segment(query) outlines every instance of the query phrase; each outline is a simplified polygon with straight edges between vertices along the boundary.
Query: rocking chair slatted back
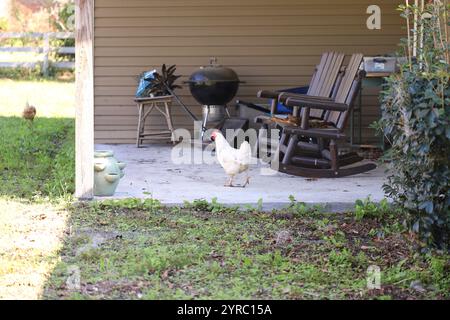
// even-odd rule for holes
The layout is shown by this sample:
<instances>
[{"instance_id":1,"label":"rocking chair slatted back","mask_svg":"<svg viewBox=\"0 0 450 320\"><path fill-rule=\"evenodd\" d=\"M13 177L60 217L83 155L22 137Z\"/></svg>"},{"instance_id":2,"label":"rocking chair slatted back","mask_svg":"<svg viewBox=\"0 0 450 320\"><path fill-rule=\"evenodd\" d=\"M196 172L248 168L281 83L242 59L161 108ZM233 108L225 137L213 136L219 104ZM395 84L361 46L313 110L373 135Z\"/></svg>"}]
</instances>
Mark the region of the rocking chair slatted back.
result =
<instances>
[{"instance_id":1,"label":"rocking chair slatted back","mask_svg":"<svg viewBox=\"0 0 450 320\"><path fill-rule=\"evenodd\" d=\"M311 80L308 91L308 95L314 95L319 93L320 86L319 85L321 84L320 80L324 75L324 71L329 60L331 55L333 55L333 52L329 53L327 52L322 55L320 63L316 66L315 71Z\"/></svg>"},{"instance_id":2,"label":"rocking chair slatted back","mask_svg":"<svg viewBox=\"0 0 450 320\"><path fill-rule=\"evenodd\" d=\"M338 89L334 98L334 101L338 103L342 103L350 105L353 101L356 94L359 88L358 73L361 64L363 60L363 54L354 54L351 58L348 65L345 69L343 73L342 79L338 80ZM337 129L342 130L344 129L346 123L347 113L348 111L344 112L338 111L328 111L324 117L325 122L333 124Z\"/></svg>"},{"instance_id":3,"label":"rocking chair slatted back","mask_svg":"<svg viewBox=\"0 0 450 320\"><path fill-rule=\"evenodd\" d=\"M341 53L333 52L322 54L321 61L316 70L316 72L313 78L308 91L308 95L312 96L325 97L330 97L330 94L332 91L339 73L341 67L345 57L345 54ZM310 116L316 118L322 118L323 114L324 114L323 110L314 109L310 111Z\"/></svg>"},{"instance_id":4,"label":"rocking chair slatted back","mask_svg":"<svg viewBox=\"0 0 450 320\"><path fill-rule=\"evenodd\" d=\"M334 101L336 97L341 84L345 74L346 66L342 66L335 83L331 97L333 100ZM328 123L331 115L330 114L334 111L325 111L325 113L323 117L323 120Z\"/></svg>"},{"instance_id":5,"label":"rocking chair slatted back","mask_svg":"<svg viewBox=\"0 0 450 320\"><path fill-rule=\"evenodd\" d=\"M308 95L315 96L324 96L328 97L330 94L337 76L340 68L343 62L345 56L343 53L331 52L322 55L321 61L316 70L317 70L313 78L308 91Z\"/></svg>"},{"instance_id":6,"label":"rocking chair slatted back","mask_svg":"<svg viewBox=\"0 0 450 320\"><path fill-rule=\"evenodd\" d=\"M335 102L340 103L348 103L348 98L354 81L357 75L357 73L363 60L363 54L354 54L351 58L346 70L342 83L339 88L335 101Z\"/></svg>"},{"instance_id":7,"label":"rocking chair slatted back","mask_svg":"<svg viewBox=\"0 0 450 320\"><path fill-rule=\"evenodd\" d=\"M361 75L365 72L360 70L361 71L358 71L357 79L354 81L350 90L349 95L347 98L347 102L346 103L350 106L348 107L352 108L356 97L357 96L360 89L361 83L361 79L365 76ZM336 127L340 132L344 131L349 115L350 110L349 110L342 112L338 122L337 121Z\"/></svg>"}]
</instances>

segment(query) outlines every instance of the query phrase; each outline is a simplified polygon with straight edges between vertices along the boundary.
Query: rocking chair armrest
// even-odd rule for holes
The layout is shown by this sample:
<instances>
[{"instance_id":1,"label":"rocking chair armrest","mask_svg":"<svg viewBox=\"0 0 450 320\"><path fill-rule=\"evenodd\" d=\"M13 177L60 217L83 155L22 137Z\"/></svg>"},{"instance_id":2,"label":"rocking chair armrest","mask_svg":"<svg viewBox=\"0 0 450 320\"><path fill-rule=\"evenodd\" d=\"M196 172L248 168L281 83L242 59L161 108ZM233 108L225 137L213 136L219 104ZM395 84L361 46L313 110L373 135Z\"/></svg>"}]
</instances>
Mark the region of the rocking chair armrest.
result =
<instances>
[{"instance_id":1,"label":"rocking chair armrest","mask_svg":"<svg viewBox=\"0 0 450 320\"><path fill-rule=\"evenodd\" d=\"M262 90L257 93L257 97L262 98L266 98L271 99L271 103L270 112L272 115L278 113L279 96L280 92L271 91L263 90Z\"/></svg>"},{"instance_id":2,"label":"rocking chair armrest","mask_svg":"<svg viewBox=\"0 0 450 320\"><path fill-rule=\"evenodd\" d=\"M284 128L284 132L290 134L296 134L303 135L309 137L332 139L338 140L345 139L346 137L345 133L340 132L336 130L318 129L303 129L298 127L290 126L291 127L286 127Z\"/></svg>"},{"instance_id":3,"label":"rocking chair armrest","mask_svg":"<svg viewBox=\"0 0 450 320\"><path fill-rule=\"evenodd\" d=\"M298 94L286 92L283 92L279 94L279 98L280 102L285 103L286 103L287 99L292 98L297 99L301 99L305 98L306 99L324 101L329 102L333 102L333 99L331 98L325 97L313 96L305 94Z\"/></svg>"},{"instance_id":4,"label":"rocking chair armrest","mask_svg":"<svg viewBox=\"0 0 450 320\"><path fill-rule=\"evenodd\" d=\"M342 103L338 103L331 101L327 100L311 99L307 96L302 98L288 98L285 103L286 105L291 107L298 106L306 107L330 111L348 111L349 107L347 104Z\"/></svg>"},{"instance_id":5,"label":"rocking chair armrest","mask_svg":"<svg viewBox=\"0 0 450 320\"><path fill-rule=\"evenodd\" d=\"M280 93L279 92L264 90L262 90L258 92L257 95L258 98L263 98L274 99L278 100L278 98Z\"/></svg>"}]
</instances>

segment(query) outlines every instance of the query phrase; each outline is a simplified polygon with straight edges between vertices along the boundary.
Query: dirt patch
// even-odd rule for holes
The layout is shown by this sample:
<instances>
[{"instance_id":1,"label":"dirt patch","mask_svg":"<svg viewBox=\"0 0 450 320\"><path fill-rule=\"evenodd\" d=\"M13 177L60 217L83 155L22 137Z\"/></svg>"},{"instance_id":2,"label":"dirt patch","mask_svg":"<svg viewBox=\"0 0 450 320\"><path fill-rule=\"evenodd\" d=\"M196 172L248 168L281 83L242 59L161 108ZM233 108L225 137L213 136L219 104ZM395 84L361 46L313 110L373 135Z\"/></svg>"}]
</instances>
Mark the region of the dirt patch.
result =
<instances>
[{"instance_id":1,"label":"dirt patch","mask_svg":"<svg viewBox=\"0 0 450 320\"><path fill-rule=\"evenodd\" d=\"M61 208L47 204L32 204L9 200L0 200L0 255L2 259L0 266L0 299L39 299L44 285L57 262L57 252L62 246L65 233L68 214Z\"/></svg>"}]
</instances>

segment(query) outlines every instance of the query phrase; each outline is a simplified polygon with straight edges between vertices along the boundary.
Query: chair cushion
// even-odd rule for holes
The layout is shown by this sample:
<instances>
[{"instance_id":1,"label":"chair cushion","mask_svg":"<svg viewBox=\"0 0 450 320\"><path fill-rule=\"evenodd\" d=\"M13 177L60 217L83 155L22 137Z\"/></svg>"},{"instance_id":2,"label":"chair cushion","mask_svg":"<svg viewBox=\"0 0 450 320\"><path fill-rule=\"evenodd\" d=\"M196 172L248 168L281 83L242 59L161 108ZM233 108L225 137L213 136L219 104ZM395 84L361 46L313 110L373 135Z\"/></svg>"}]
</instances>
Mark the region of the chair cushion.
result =
<instances>
[{"instance_id":1,"label":"chair cushion","mask_svg":"<svg viewBox=\"0 0 450 320\"><path fill-rule=\"evenodd\" d=\"M305 86L301 87L291 88L279 90L278 92L284 92L300 94L307 94L309 89L309 86ZM281 103L278 103L277 108L277 113L284 114L292 114L293 109L292 107L288 107Z\"/></svg>"}]
</instances>

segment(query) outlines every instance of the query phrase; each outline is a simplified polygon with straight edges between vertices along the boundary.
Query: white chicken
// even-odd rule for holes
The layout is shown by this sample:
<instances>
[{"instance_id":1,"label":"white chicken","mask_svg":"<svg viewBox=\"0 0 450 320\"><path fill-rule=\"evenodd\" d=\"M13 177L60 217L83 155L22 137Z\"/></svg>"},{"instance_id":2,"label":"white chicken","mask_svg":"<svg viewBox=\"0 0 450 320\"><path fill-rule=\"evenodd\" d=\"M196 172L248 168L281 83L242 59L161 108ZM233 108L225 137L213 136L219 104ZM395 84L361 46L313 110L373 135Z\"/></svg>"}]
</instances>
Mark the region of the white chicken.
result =
<instances>
[{"instance_id":1,"label":"white chicken","mask_svg":"<svg viewBox=\"0 0 450 320\"><path fill-rule=\"evenodd\" d=\"M244 188L248 185L250 181L249 172L252 156L252 152L250 144L246 141L243 142L240 149L236 149L230 146L228 142L225 138L220 131L214 131L211 135L211 140L216 142L216 153L218 161L221 165L230 179L226 182L225 187L235 187L233 184L233 179L239 174L245 172L246 174L246 179L244 184L240 187Z\"/></svg>"}]
</instances>

